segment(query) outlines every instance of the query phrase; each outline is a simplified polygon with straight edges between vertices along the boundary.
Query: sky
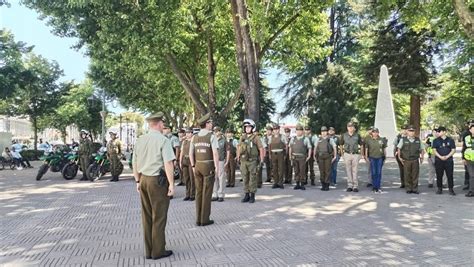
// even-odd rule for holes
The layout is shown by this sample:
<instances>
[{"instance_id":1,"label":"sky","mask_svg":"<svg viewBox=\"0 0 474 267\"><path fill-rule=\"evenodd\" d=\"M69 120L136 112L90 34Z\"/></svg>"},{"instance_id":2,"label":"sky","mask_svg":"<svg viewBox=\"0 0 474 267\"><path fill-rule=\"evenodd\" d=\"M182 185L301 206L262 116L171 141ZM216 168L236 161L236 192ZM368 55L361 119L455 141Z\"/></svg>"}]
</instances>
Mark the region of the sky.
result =
<instances>
[{"instance_id":1,"label":"sky","mask_svg":"<svg viewBox=\"0 0 474 267\"><path fill-rule=\"evenodd\" d=\"M61 38L51 33L52 28L46 25L46 20L39 20L39 14L35 11L20 5L18 0L10 0L11 7L0 6L0 28L5 28L13 33L15 40L24 42L30 46L34 46L33 52L46 58L57 62L64 72L64 76L60 81L65 81L74 80L79 83L85 79L90 60L82 51L77 51L71 47L78 42L76 38ZM283 84L286 76L281 74L277 69L270 69L266 77L268 81L270 88L277 88ZM283 111L285 102L277 92L273 89L272 96L277 106L277 113ZM108 105L108 109L115 113L125 112L125 110L119 106L115 107ZM280 123L294 124L297 121L292 117L280 119ZM275 115L272 120L277 121L279 115Z\"/></svg>"}]
</instances>

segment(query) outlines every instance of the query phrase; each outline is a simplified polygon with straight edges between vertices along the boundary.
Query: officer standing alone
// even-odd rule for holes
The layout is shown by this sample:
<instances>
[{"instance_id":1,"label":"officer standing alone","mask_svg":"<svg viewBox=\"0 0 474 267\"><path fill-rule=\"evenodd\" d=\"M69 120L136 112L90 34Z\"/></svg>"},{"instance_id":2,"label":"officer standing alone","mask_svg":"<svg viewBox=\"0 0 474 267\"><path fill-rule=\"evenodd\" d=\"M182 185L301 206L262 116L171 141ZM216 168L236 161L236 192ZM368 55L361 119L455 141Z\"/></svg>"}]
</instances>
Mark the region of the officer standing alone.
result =
<instances>
[{"instance_id":1,"label":"officer standing alone","mask_svg":"<svg viewBox=\"0 0 474 267\"><path fill-rule=\"evenodd\" d=\"M82 177L79 181L84 181L88 180L88 178L86 174L86 171L89 165L93 151L93 146L92 142L89 138L89 132L85 130L81 130L80 135L80 143L78 149L78 151L79 161L82 173Z\"/></svg>"},{"instance_id":2,"label":"officer standing alone","mask_svg":"<svg viewBox=\"0 0 474 267\"><path fill-rule=\"evenodd\" d=\"M415 129L413 126L409 126L407 130L407 137L402 138L397 146L399 159L403 166L404 166L405 184L407 194L419 194L418 188L419 172L419 164L423 163L424 153L424 146L420 139L415 136Z\"/></svg>"},{"instance_id":3,"label":"officer standing alone","mask_svg":"<svg viewBox=\"0 0 474 267\"><path fill-rule=\"evenodd\" d=\"M201 129L198 134L192 137L190 148L190 161L193 167L196 190L196 226L205 226L213 224L214 220L210 220L211 206L211 200L213 191L213 187L215 180L215 176L219 176L219 167L218 144L216 136L212 133L213 123L209 116L203 116L198 122Z\"/></svg>"},{"instance_id":4,"label":"officer standing alone","mask_svg":"<svg viewBox=\"0 0 474 267\"><path fill-rule=\"evenodd\" d=\"M140 195L142 210L142 221L144 233L145 255L147 259L158 259L170 256L174 252L165 249L166 244L165 231L170 198L174 193L173 168L173 161L175 158L170 141L162 134L164 117L163 112L159 112L152 115L146 119L150 129L148 133L137 139L133 156L133 172L134 178L137 184L136 187Z\"/></svg>"},{"instance_id":5,"label":"officer standing alone","mask_svg":"<svg viewBox=\"0 0 474 267\"><path fill-rule=\"evenodd\" d=\"M117 137L117 133L113 131L112 131L110 132L109 132L111 139L107 144L107 152L110 162L110 166L112 177L113 178L109 181L115 182L119 182L119 177L123 170L123 166L120 160L120 158L122 155L122 145L120 141Z\"/></svg>"}]
</instances>

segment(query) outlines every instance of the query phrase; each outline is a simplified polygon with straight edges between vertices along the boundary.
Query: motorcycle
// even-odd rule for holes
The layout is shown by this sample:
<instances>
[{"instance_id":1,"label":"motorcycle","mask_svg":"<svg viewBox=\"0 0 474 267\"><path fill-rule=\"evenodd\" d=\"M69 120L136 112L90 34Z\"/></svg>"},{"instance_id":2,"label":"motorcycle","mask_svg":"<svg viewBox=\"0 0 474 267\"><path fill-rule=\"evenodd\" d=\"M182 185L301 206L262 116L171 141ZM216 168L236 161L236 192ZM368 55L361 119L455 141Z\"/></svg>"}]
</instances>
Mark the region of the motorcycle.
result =
<instances>
[{"instance_id":1,"label":"motorcycle","mask_svg":"<svg viewBox=\"0 0 474 267\"><path fill-rule=\"evenodd\" d=\"M40 158L44 163L40 167L37 174L36 179L38 182L48 170L48 169L52 172L60 172L69 161L68 159L69 153L61 151L57 151L53 152L45 152L45 154Z\"/></svg>"},{"instance_id":2,"label":"motorcycle","mask_svg":"<svg viewBox=\"0 0 474 267\"><path fill-rule=\"evenodd\" d=\"M86 175L89 179L91 182L96 181L102 177L108 172L110 172L110 162L107 156L106 150L102 147L97 154L93 154L94 159L94 163L90 164L86 171Z\"/></svg>"},{"instance_id":3,"label":"motorcycle","mask_svg":"<svg viewBox=\"0 0 474 267\"><path fill-rule=\"evenodd\" d=\"M63 167L61 172L63 176L64 179L69 180L73 179L77 174L79 169L80 169L79 158L77 151L79 149L75 148L74 149L68 156L67 159L68 159L68 163ZM83 171L82 168L81 171Z\"/></svg>"}]
</instances>

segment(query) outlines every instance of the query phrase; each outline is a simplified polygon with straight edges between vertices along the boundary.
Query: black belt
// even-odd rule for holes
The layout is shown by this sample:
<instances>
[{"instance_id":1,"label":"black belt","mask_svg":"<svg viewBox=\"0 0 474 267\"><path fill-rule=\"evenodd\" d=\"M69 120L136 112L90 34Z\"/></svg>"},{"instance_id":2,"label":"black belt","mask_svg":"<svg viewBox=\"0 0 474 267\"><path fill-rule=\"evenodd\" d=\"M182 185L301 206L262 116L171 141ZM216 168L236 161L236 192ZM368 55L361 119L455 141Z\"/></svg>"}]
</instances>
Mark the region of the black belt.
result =
<instances>
[{"instance_id":1,"label":"black belt","mask_svg":"<svg viewBox=\"0 0 474 267\"><path fill-rule=\"evenodd\" d=\"M345 153L354 155L355 154L361 154L358 152L354 152L344 151Z\"/></svg>"}]
</instances>

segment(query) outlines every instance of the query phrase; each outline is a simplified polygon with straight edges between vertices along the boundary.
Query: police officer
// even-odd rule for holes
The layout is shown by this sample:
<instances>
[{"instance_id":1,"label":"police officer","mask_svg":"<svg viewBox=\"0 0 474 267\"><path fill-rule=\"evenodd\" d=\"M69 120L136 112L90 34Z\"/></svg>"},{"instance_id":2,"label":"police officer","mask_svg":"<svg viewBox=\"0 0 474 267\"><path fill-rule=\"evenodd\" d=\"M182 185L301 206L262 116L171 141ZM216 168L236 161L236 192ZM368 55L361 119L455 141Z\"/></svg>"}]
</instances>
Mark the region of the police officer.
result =
<instances>
[{"instance_id":1,"label":"police officer","mask_svg":"<svg viewBox=\"0 0 474 267\"><path fill-rule=\"evenodd\" d=\"M311 157L309 161L307 162L305 172L305 180L304 184L306 185L308 181L308 171L309 173L309 177L311 181L311 185L315 186L315 182L314 161L314 157ZM312 134L311 129L309 126L305 126L304 130L306 138L310 141L312 147L311 152L312 156L314 153L315 145L317 144L318 138L317 136Z\"/></svg>"},{"instance_id":2,"label":"police officer","mask_svg":"<svg viewBox=\"0 0 474 267\"><path fill-rule=\"evenodd\" d=\"M371 134L371 138L366 140L365 147L365 159L367 163L370 163L370 167L372 176L371 178L373 187L373 191L376 193L382 193L381 186L382 172L382 168L386 154L386 150L387 144L384 138L380 137L378 128L373 127Z\"/></svg>"},{"instance_id":3,"label":"police officer","mask_svg":"<svg viewBox=\"0 0 474 267\"><path fill-rule=\"evenodd\" d=\"M321 136L318 140L315 146L314 153L314 157L318 164L319 169L320 173L320 178L322 186L321 189L323 191L329 191L330 179L331 169L331 165L336 159L337 150L336 145L332 139L328 135L328 130L326 126L321 126Z\"/></svg>"},{"instance_id":4,"label":"police officer","mask_svg":"<svg viewBox=\"0 0 474 267\"><path fill-rule=\"evenodd\" d=\"M400 184L401 182L400 188L405 188L404 169L404 167L400 160L398 153L398 149L394 149L394 156L397 162L399 168L400 178ZM407 129L408 125L403 125L401 128L400 132L396 137L393 144L395 148L396 147L397 147L401 139L403 139L407 134Z\"/></svg>"},{"instance_id":5,"label":"police officer","mask_svg":"<svg viewBox=\"0 0 474 267\"><path fill-rule=\"evenodd\" d=\"M266 178L265 182L269 183L272 182L272 169L270 157L269 152L269 140L273 133L273 127L271 124L267 124L266 127L264 136L261 139L262 144L265 150L265 157L264 162L266 170ZM263 169L260 165L258 172L258 188L261 188L262 182L262 169Z\"/></svg>"},{"instance_id":6,"label":"police officer","mask_svg":"<svg viewBox=\"0 0 474 267\"><path fill-rule=\"evenodd\" d=\"M415 128L410 125L407 129L407 136L402 138L397 146L398 151L397 153L400 161L404 167L405 182L406 190L408 194L414 193L415 194L419 194L418 188L419 172L419 164L423 163L424 153L424 145L419 138L415 136Z\"/></svg>"},{"instance_id":7,"label":"police officer","mask_svg":"<svg viewBox=\"0 0 474 267\"><path fill-rule=\"evenodd\" d=\"M453 156L456 150L456 148L454 140L446 135L447 128L443 127L438 127L439 137L433 141L433 148L435 155L435 165L437 180L437 185L438 189L436 193L438 194L442 194L442 177L445 172L447 177L448 182L448 186L450 195L456 195L453 189L453 175L454 165Z\"/></svg>"},{"instance_id":8,"label":"police officer","mask_svg":"<svg viewBox=\"0 0 474 267\"><path fill-rule=\"evenodd\" d=\"M435 169L434 162L435 162L433 150L432 145L434 140L438 137L437 128L434 128L431 133L427 136L425 142L426 146L426 150L428 157L429 172L428 181L428 186L429 188L433 188L434 181L435 177Z\"/></svg>"},{"instance_id":9,"label":"police officer","mask_svg":"<svg viewBox=\"0 0 474 267\"><path fill-rule=\"evenodd\" d=\"M218 167L220 171L218 176L216 177L213 190L212 201L223 202L225 194L224 191L224 184L226 180L225 173L224 169L230 159L230 151L227 150L226 142L226 138L223 136L221 127L215 126L213 130L214 130L214 135L216 136L218 144L219 167Z\"/></svg>"},{"instance_id":10,"label":"police officer","mask_svg":"<svg viewBox=\"0 0 474 267\"><path fill-rule=\"evenodd\" d=\"M474 123L469 124L469 134L464 137L463 142L462 154L463 162L466 167L467 168L470 180L469 181L469 187L470 185L469 192L464 196L469 197L474 197Z\"/></svg>"},{"instance_id":11,"label":"police officer","mask_svg":"<svg viewBox=\"0 0 474 267\"><path fill-rule=\"evenodd\" d=\"M189 156L190 145L191 139L193 135L193 131L192 128L185 128L185 135L182 140L181 144L180 165L181 170L182 174L182 180L186 187L184 201L194 201L195 197L195 186L194 175L190 161Z\"/></svg>"},{"instance_id":12,"label":"police officer","mask_svg":"<svg viewBox=\"0 0 474 267\"><path fill-rule=\"evenodd\" d=\"M196 190L196 226L205 226L213 224L214 220L210 220L211 206L211 200L213 191L213 187L215 180L215 176L219 176L220 171L219 167L218 144L216 136L212 133L213 123L209 115L206 115L197 121L201 129L198 134L192 137L190 148L190 160L194 171Z\"/></svg>"},{"instance_id":13,"label":"police officer","mask_svg":"<svg viewBox=\"0 0 474 267\"><path fill-rule=\"evenodd\" d=\"M289 154L291 158L295 173L296 187L295 185L294 190L299 190L297 189L305 190L304 179L305 181L305 176L306 164L312 156L311 153L311 144L308 138L304 136L303 126L297 123L296 128L296 136L292 138L289 144Z\"/></svg>"},{"instance_id":14,"label":"police officer","mask_svg":"<svg viewBox=\"0 0 474 267\"><path fill-rule=\"evenodd\" d=\"M241 202L243 203L247 202L251 203L255 203L255 194L257 191L257 170L258 164L262 165L264 161L265 153L263 146L256 130L256 125L254 121L250 119L245 119L243 123L244 132L243 133L240 140L237 151L237 160L241 162L240 167L244 183L244 191L245 195Z\"/></svg>"},{"instance_id":15,"label":"police officer","mask_svg":"<svg viewBox=\"0 0 474 267\"><path fill-rule=\"evenodd\" d=\"M227 174L227 183L226 187L235 187L235 181L236 163L237 151L238 141L234 139L233 132L231 129L227 129L226 132L226 140L227 138L226 145L227 149L230 153L230 157L226 166L225 167L225 171Z\"/></svg>"},{"instance_id":16,"label":"police officer","mask_svg":"<svg viewBox=\"0 0 474 267\"><path fill-rule=\"evenodd\" d=\"M164 116L161 111L152 115L146 119L150 129L148 133L137 139L133 156L133 172L134 178L137 184L137 190L140 195L142 210L142 220L144 232L145 250L145 255L147 259L158 259L170 256L174 252L165 249L166 242L165 231L170 198L174 193L173 168L173 161L175 158L170 141L162 134L163 128Z\"/></svg>"},{"instance_id":17,"label":"police officer","mask_svg":"<svg viewBox=\"0 0 474 267\"><path fill-rule=\"evenodd\" d=\"M180 158L180 143L179 138L172 133L173 127L165 123L163 133L171 142L173 150L175 154L176 159ZM179 162L176 160L174 162L174 174L176 180L180 177ZM179 186L185 185L183 184L181 179L178 185Z\"/></svg>"},{"instance_id":18,"label":"police officer","mask_svg":"<svg viewBox=\"0 0 474 267\"><path fill-rule=\"evenodd\" d=\"M89 137L89 132L86 130L81 130L80 135L80 143L78 149L78 151L79 161L82 173L82 177L79 181L84 181L89 180L87 176L86 171L90 163L91 158L93 151L93 144Z\"/></svg>"},{"instance_id":19,"label":"police officer","mask_svg":"<svg viewBox=\"0 0 474 267\"><path fill-rule=\"evenodd\" d=\"M467 165L464 165L465 172L464 173L465 178L464 181L464 187L461 189L465 190L469 190L470 186L470 180L469 173ZM461 133L461 142L464 142L465 137L469 135L470 135L469 128L471 124L474 124L474 119L466 122L465 129L466 130Z\"/></svg>"},{"instance_id":20,"label":"police officer","mask_svg":"<svg viewBox=\"0 0 474 267\"><path fill-rule=\"evenodd\" d=\"M292 163L291 156L289 152L289 142L291 141L291 129L289 128L285 128L284 130L286 139L287 141L286 147L288 148L285 152L284 171L284 183L287 184L292 184L292 175L293 177Z\"/></svg>"},{"instance_id":21,"label":"police officer","mask_svg":"<svg viewBox=\"0 0 474 267\"><path fill-rule=\"evenodd\" d=\"M374 127L372 126L370 126L367 130L365 138L363 140L363 154L364 158L368 158L368 155L365 154L366 150L366 143L372 139L372 134ZM372 187L373 185L371 167L370 162L367 166L368 180L367 187Z\"/></svg>"},{"instance_id":22,"label":"police officer","mask_svg":"<svg viewBox=\"0 0 474 267\"><path fill-rule=\"evenodd\" d=\"M119 177L123 170L123 166L120 160L120 158L122 155L122 145L120 141L117 137L117 133L115 131L111 131L109 132L111 140L107 143L107 154L110 161L110 166L112 177L113 178L109 181L115 182L119 181Z\"/></svg>"},{"instance_id":23,"label":"police officer","mask_svg":"<svg viewBox=\"0 0 474 267\"><path fill-rule=\"evenodd\" d=\"M271 161L272 168L273 174L273 184L272 189L279 188L284 190L283 182L283 178L284 160L287 141L285 136L280 134L280 127L276 122L273 126L273 135L269 137L269 153Z\"/></svg>"},{"instance_id":24,"label":"police officer","mask_svg":"<svg viewBox=\"0 0 474 267\"><path fill-rule=\"evenodd\" d=\"M347 187L346 192L359 192L358 185L358 166L361 156L361 151L364 155L363 148L363 142L362 138L355 130L355 125L350 121L347 125L347 132L342 135L341 142L341 153L343 157L346 169L347 177Z\"/></svg>"},{"instance_id":25,"label":"police officer","mask_svg":"<svg viewBox=\"0 0 474 267\"><path fill-rule=\"evenodd\" d=\"M333 127L329 127L329 132L328 130L329 137L333 140L336 145L336 160L332 163L331 167L331 171L330 180L331 185L335 187L337 184L336 178L337 176L337 167L341 154L339 147L340 145L340 138L339 136L335 134L335 128Z\"/></svg>"}]
</instances>

